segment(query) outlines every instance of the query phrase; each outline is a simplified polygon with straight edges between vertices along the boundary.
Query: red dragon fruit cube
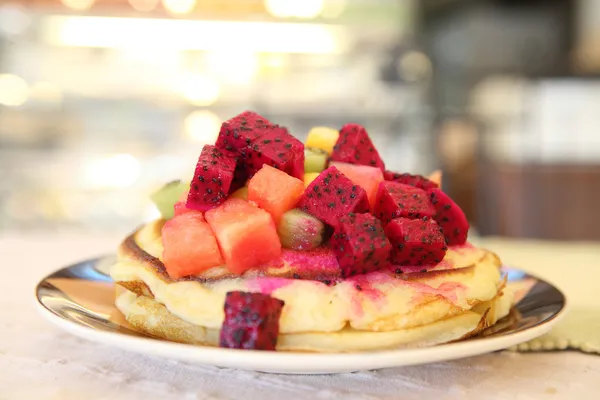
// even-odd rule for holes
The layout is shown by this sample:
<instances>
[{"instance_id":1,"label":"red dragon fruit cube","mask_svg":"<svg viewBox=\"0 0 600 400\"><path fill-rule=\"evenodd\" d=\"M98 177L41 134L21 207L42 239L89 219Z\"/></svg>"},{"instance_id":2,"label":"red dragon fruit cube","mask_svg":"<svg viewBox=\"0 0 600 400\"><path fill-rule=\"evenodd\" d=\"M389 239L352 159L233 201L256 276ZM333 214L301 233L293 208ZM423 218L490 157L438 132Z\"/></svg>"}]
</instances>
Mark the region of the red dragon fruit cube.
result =
<instances>
[{"instance_id":1,"label":"red dragon fruit cube","mask_svg":"<svg viewBox=\"0 0 600 400\"><path fill-rule=\"evenodd\" d=\"M421 219L396 218L385 226L385 232L393 247L392 249L391 262L396 265L407 266L433 266L441 262L445 255L447 250L447 244L441 227L432 219L425 217Z\"/></svg>"},{"instance_id":2,"label":"red dragon fruit cube","mask_svg":"<svg viewBox=\"0 0 600 400\"><path fill-rule=\"evenodd\" d=\"M413 219L425 217L433 217L435 214L435 209L429 198L429 195L424 190L411 186L389 181L385 181L380 183L376 198L374 210L374 214L386 224L390 221L395 218L403 217Z\"/></svg>"},{"instance_id":3,"label":"red dragon fruit cube","mask_svg":"<svg viewBox=\"0 0 600 400\"><path fill-rule=\"evenodd\" d=\"M374 146L365 128L358 124L346 124L340 131L338 139L334 147L331 157L331 161L336 161L370 166L379 168L383 171L386 169L384 163Z\"/></svg>"},{"instance_id":4,"label":"red dragon fruit cube","mask_svg":"<svg viewBox=\"0 0 600 400\"><path fill-rule=\"evenodd\" d=\"M227 293L224 306L225 317L220 334L220 347L240 349L269 350L275 350L279 331L279 321L284 302L265 294L235 291Z\"/></svg>"},{"instance_id":5,"label":"red dragon fruit cube","mask_svg":"<svg viewBox=\"0 0 600 400\"><path fill-rule=\"evenodd\" d=\"M370 214L354 214L352 213L340 219L339 223L334 232L331 244L339 263L343 277L345 277L372 272L389 266L389 260L392 247L385 233L380 221Z\"/></svg>"},{"instance_id":6,"label":"red dragon fruit cube","mask_svg":"<svg viewBox=\"0 0 600 400\"><path fill-rule=\"evenodd\" d=\"M221 204L228 197L236 166L236 157L229 153L220 151L217 147L210 145L205 145L202 150L196 168L193 179L190 185L190 190L187 198L186 207L193 210L205 211L213 208Z\"/></svg>"},{"instance_id":7,"label":"red dragon fruit cube","mask_svg":"<svg viewBox=\"0 0 600 400\"><path fill-rule=\"evenodd\" d=\"M368 212L370 208L368 198L364 189L354 183L336 168L332 166L320 173L318 177L314 179L306 189L297 207L323 221L334 228L338 225L340 218L350 213L361 213Z\"/></svg>"}]
</instances>

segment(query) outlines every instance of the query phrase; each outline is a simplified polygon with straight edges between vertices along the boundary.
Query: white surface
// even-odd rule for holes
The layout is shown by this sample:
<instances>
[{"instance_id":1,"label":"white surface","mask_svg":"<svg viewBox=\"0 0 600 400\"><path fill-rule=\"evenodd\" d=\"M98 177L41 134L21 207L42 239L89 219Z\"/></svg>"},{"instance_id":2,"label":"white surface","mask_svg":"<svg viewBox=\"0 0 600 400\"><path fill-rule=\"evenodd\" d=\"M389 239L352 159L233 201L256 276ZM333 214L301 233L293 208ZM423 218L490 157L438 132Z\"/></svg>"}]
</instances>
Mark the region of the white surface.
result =
<instances>
[{"instance_id":1,"label":"white surface","mask_svg":"<svg viewBox=\"0 0 600 400\"><path fill-rule=\"evenodd\" d=\"M273 375L192 365L176 361L139 355L78 338L54 327L36 313L33 298L33 291L37 277L66 264L106 252L116 245L120 236L51 235L34 237L0 237L0 250L5 276L0 293L0 306L3 312L0 328L0 399L146 399L262 399L370 399L456 398L539 399L596 399L600 388L600 357L571 352L519 354L505 352L415 367L395 368L373 372L318 376ZM575 264L570 264L570 275L574 273ZM544 277L543 271L532 270Z\"/></svg>"}]
</instances>

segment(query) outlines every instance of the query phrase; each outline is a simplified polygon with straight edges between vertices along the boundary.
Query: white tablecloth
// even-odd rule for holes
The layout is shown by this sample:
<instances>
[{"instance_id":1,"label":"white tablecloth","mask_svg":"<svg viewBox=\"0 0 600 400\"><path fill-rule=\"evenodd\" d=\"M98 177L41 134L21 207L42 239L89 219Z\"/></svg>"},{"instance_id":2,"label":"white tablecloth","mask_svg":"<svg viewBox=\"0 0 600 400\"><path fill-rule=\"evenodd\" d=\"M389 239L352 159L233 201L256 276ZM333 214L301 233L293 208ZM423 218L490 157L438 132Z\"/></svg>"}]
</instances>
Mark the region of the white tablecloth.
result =
<instances>
[{"instance_id":1,"label":"white tablecloth","mask_svg":"<svg viewBox=\"0 0 600 400\"><path fill-rule=\"evenodd\" d=\"M487 399L600 399L600 356L569 351L527 354L504 352L422 366L328 376L286 376L204 367L129 353L74 337L49 324L37 314L34 305L34 287L40 277L67 264L111 251L119 241L119 235L62 234L27 236L3 234L0 238L0 254L4 277L0 292L0 400L53 399L77 400L82 399L243 399L247 400L296 399L418 399L434 398Z\"/></svg>"}]
</instances>

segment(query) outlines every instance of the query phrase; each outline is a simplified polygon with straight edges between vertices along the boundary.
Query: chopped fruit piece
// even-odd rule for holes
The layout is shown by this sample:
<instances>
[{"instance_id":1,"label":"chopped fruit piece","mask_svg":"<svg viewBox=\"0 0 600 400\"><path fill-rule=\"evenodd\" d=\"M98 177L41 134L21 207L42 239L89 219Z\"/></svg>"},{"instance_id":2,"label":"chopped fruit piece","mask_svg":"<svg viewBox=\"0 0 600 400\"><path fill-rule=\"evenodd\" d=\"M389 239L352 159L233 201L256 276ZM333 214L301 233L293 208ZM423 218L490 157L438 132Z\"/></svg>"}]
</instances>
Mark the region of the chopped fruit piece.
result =
<instances>
[{"instance_id":1,"label":"chopped fruit piece","mask_svg":"<svg viewBox=\"0 0 600 400\"><path fill-rule=\"evenodd\" d=\"M402 217L413 219L425 217L433 217L435 214L435 209L432 204L427 193L424 190L411 186L394 182L386 181L380 183L376 199L376 204L374 210L374 214L386 224L392 219Z\"/></svg>"},{"instance_id":2,"label":"chopped fruit piece","mask_svg":"<svg viewBox=\"0 0 600 400\"><path fill-rule=\"evenodd\" d=\"M221 127L218 138L215 144L217 148L237 153L249 145L251 141L259 137L267 131L273 125L267 119L251 111L246 111L224 122Z\"/></svg>"},{"instance_id":3,"label":"chopped fruit piece","mask_svg":"<svg viewBox=\"0 0 600 400\"><path fill-rule=\"evenodd\" d=\"M309 186L311 182L319 176L319 173L306 173L304 176L304 186L307 187Z\"/></svg>"},{"instance_id":4,"label":"chopped fruit piece","mask_svg":"<svg viewBox=\"0 0 600 400\"><path fill-rule=\"evenodd\" d=\"M385 232L393 247L392 249L391 262L394 264L404 266L434 266L441 262L445 255L447 250L447 245L441 227L432 219L425 217L422 219L415 219L397 218L388 223L385 228Z\"/></svg>"},{"instance_id":5,"label":"chopped fruit piece","mask_svg":"<svg viewBox=\"0 0 600 400\"><path fill-rule=\"evenodd\" d=\"M289 276L298 279L318 280L326 284L339 279L341 275L338 261L333 250L327 247L320 247L313 250L297 250L283 249L281 257L281 262L289 267Z\"/></svg>"},{"instance_id":6,"label":"chopped fruit piece","mask_svg":"<svg viewBox=\"0 0 600 400\"><path fill-rule=\"evenodd\" d=\"M369 211L369 204L366 192L360 186L353 184L353 182L334 167L329 167L318 176L306 189L303 196L298 205L298 208L314 216L335 228L338 223L340 218L352 212L360 213Z\"/></svg>"},{"instance_id":7,"label":"chopped fruit piece","mask_svg":"<svg viewBox=\"0 0 600 400\"><path fill-rule=\"evenodd\" d=\"M269 212L272 216L275 222L278 223L283 213L295 207L304 192L304 185L302 181L268 165L264 165L250 180L248 186L248 200L254 202L261 208Z\"/></svg>"},{"instance_id":8,"label":"chopped fruit piece","mask_svg":"<svg viewBox=\"0 0 600 400\"><path fill-rule=\"evenodd\" d=\"M215 207L222 203L228 196L236 165L236 158L226 152L222 152L214 146L210 145L205 145L202 151L197 164L193 180L190 185L190 190L187 201L186 207L201 211L205 211Z\"/></svg>"},{"instance_id":9,"label":"chopped fruit piece","mask_svg":"<svg viewBox=\"0 0 600 400\"><path fill-rule=\"evenodd\" d=\"M278 233L283 247L296 250L309 250L317 248L323 241L325 230L325 225L319 220L313 216L297 209L293 209L284 213L278 225Z\"/></svg>"},{"instance_id":10,"label":"chopped fruit piece","mask_svg":"<svg viewBox=\"0 0 600 400\"><path fill-rule=\"evenodd\" d=\"M269 129L262 135L258 138L254 139L242 152L243 163L245 167L247 175L251 177L262 168L265 164L276 168L283 171L296 178L302 179L304 174L304 144L294 137L283 127L276 126Z\"/></svg>"},{"instance_id":11,"label":"chopped fruit piece","mask_svg":"<svg viewBox=\"0 0 600 400\"><path fill-rule=\"evenodd\" d=\"M183 214L193 212L197 213L202 214L200 211L194 210L186 207L186 204L189 193L189 190L185 190L187 191L183 192L174 206L174 216L182 215ZM189 189L189 185L187 185L187 189Z\"/></svg>"},{"instance_id":12,"label":"chopped fruit piece","mask_svg":"<svg viewBox=\"0 0 600 400\"><path fill-rule=\"evenodd\" d=\"M216 237L228 268L232 273L240 274L247 270L258 266L278 257L281 253L281 244L272 218L269 213L241 199L229 199L220 206L206 212L205 217Z\"/></svg>"},{"instance_id":13,"label":"chopped fruit piece","mask_svg":"<svg viewBox=\"0 0 600 400\"><path fill-rule=\"evenodd\" d=\"M163 262L170 277L175 279L200 273L205 270L224 264L215 236L200 212L192 212L174 217L165 223L162 229L162 239L164 248L163 255Z\"/></svg>"},{"instance_id":14,"label":"chopped fruit piece","mask_svg":"<svg viewBox=\"0 0 600 400\"><path fill-rule=\"evenodd\" d=\"M258 138L274 127L272 123L260 115L250 111L246 111L223 123L216 143L216 147L222 150L231 152L237 156L241 156L243 152L246 148L253 140ZM244 160L240 160L235 171L233 180L231 186L231 190L236 190L245 185L250 176L246 166Z\"/></svg>"},{"instance_id":15,"label":"chopped fruit piece","mask_svg":"<svg viewBox=\"0 0 600 400\"><path fill-rule=\"evenodd\" d=\"M189 190L189 184L177 180L164 185L161 189L151 195L152 200L162 215L163 219L168 220L174 217L174 208L179 198Z\"/></svg>"},{"instance_id":16,"label":"chopped fruit piece","mask_svg":"<svg viewBox=\"0 0 600 400\"><path fill-rule=\"evenodd\" d=\"M331 160L380 168L383 172L384 168L384 163L378 153L371 141L364 127L357 124L346 124L341 130L333 151L331 156Z\"/></svg>"},{"instance_id":17,"label":"chopped fruit piece","mask_svg":"<svg viewBox=\"0 0 600 400\"><path fill-rule=\"evenodd\" d=\"M236 291L227 293L224 306L225 318L220 333L220 347L240 349L269 350L275 350L279 331L279 319L285 302L265 294Z\"/></svg>"},{"instance_id":18,"label":"chopped fruit piece","mask_svg":"<svg viewBox=\"0 0 600 400\"><path fill-rule=\"evenodd\" d=\"M306 140L306 147L318 148L323 150L330 154L333 152L333 149L339 137L339 132L334 129L326 127L313 127L310 131Z\"/></svg>"},{"instance_id":19,"label":"chopped fruit piece","mask_svg":"<svg viewBox=\"0 0 600 400\"><path fill-rule=\"evenodd\" d=\"M327 152L321 149L317 148L312 148L306 147L304 151L305 160L304 163L304 169L305 173L319 173L327 168L328 158L329 156Z\"/></svg>"},{"instance_id":20,"label":"chopped fruit piece","mask_svg":"<svg viewBox=\"0 0 600 400\"><path fill-rule=\"evenodd\" d=\"M237 198L239 199L248 200L248 188L249 187L245 186L237 190L233 193L231 194L230 198Z\"/></svg>"},{"instance_id":21,"label":"chopped fruit piece","mask_svg":"<svg viewBox=\"0 0 600 400\"><path fill-rule=\"evenodd\" d=\"M406 173L401 174L389 171L385 171L384 176L386 181L393 181L399 183L408 185L427 190L431 188L436 188L439 186L435 183L426 178L420 175L413 175Z\"/></svg>"},{"instance_id":22,"label":"chopped fruit piece","mask_svg":"<svg viewBox=\"0 0 600 400\"><path fill-rule=\"evenodd\" d=\"M335 253L341 268L342 276L346 277L375 271L388 266L391 248L391 245L386 236L380 221L370 214L351 214L341 218L332 238L331 245Z\"/></svg>"},{"instance_id":23,"label":"chopped fruit piece","mask_svg":"<svg viewBox=\"0 0 600 400\"><path fill-rule=\"evenodd\" d=\"M426 178L437 185L437 187L442 187L442 180L443 174L441 170L435 170Z\"/></svg>"},{"instance_id":24,"label":"chopped fruit piece","mask_svg":"<svg viewBox=\"0 0 600 400\"><path fill-rule=\"evenodd\" d=\"M436 210L435 219L443 230L448 245L460 245L466 242L469 228L469 224L465 215L461 208L446 194L441 189L433 189L428 192L432 203Z\"/></svg>"},{"instance_id":25,"label":"chopped fruit piece","mask_svg":"<svg viewBox=\"0 0 600 400\"><path fill-rule=\"evenodd\" d=\"M335 167L356 184L365 189L370 203L371 209L374 209L378 189L379 185L384 179L382 171L379 168L339 162L331 162L331 165Z\"/></svg>"}]
</instances>

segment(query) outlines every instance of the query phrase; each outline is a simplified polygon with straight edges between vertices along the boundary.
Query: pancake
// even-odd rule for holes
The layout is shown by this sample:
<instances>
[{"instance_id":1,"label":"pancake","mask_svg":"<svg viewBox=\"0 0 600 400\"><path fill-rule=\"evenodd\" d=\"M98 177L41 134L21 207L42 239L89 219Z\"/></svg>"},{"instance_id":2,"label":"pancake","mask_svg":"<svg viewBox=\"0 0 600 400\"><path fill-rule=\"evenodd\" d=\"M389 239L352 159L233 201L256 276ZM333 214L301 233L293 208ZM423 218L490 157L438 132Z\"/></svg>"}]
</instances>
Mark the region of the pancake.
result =
<instances>
[{"instance_id":1,"label":"pancake","mask_svg":"<svg viewBox=\"0 0 600 400\"><path fill-rule=\"evenodd\" d=\"M117 263L111 268L111 277L126 291L117 298L116 305L134 327L152 335L180 342L218 345L218 333L224 318L223 306L226 293L235 290L266 293L285 302L280 321L278 348L285 350L328 351L352 351L408 345L433 344L459 339L494 323L508 313L512 295L506 293L500 271L500 260L491 252L469 246L451 247L443 261L432 271L423 273L397 268L345 279L341 279L339 268L326 252L300 260L297 253L285 253L270 265L251 270L240 276L232 276L224 266L210 269L200 275L174 281L168 275L161 260L162 246L160 231L164 221L158 220L140 228L124 241L119 250Z\"/></svg>"},{"instance_id":2,"label":"pancake","mask_svg":"<svg viewBox=\"0 0 600 400\"><path fill-rule=\"evenodd\" d=\"M357 330L347 327L337 332L325 333L304 333L280 334L278 338L277 351L344 352L423 347L465 339L475 335L495 323L510 312L512 294L506 290L491 301L482 303L472 310L425 325L406 329L383 332ZM125 290L117 296L116 304L129 323L139 330L156 337L186 344L218 346L220 329L212 329L192 324L170 313L165 306L146 296L139 296L132 292Z\"/></svg>"}]
</instances>

